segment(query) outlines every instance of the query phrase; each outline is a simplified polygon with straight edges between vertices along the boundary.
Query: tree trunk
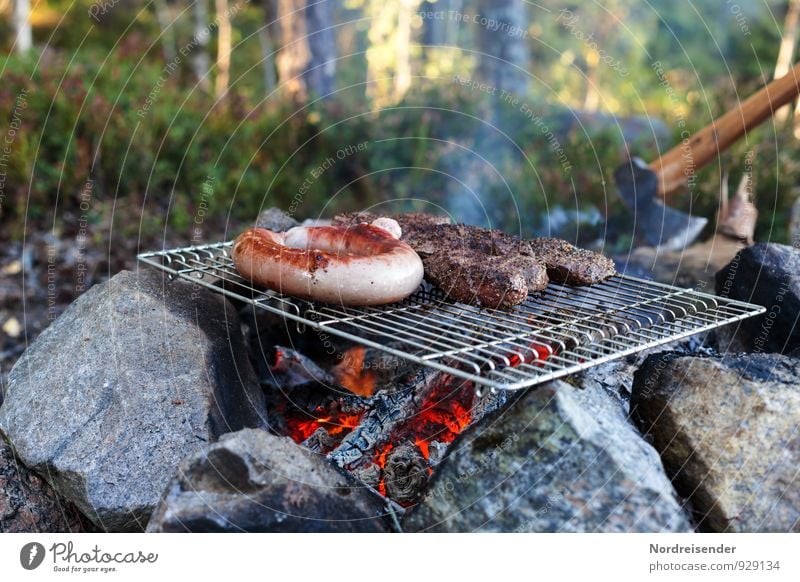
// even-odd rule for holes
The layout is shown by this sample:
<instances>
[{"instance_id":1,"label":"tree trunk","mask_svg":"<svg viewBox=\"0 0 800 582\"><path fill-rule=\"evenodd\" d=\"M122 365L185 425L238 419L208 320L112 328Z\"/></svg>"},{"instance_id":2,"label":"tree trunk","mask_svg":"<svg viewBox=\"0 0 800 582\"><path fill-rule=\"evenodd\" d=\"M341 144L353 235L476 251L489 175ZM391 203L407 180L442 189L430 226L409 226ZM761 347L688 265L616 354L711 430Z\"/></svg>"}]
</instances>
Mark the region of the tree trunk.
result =
<instances>
[{"instance_id":1,"label":"tree trunk","mask_svg":"<svg viewBox=\"0 0 800 582\"><path fill-rule=\"evenodd\" d=\"M278 11L280 20L281 44L277 59L279 79L285 90L292 99L298 102L306 102L310 96L329 97L334 90L335 80L336 46L333 31L333 0L316 1L312 4L306 0L278 0Z\"/></svg>"},{"instance_id":2,"label":"tree trunk","mask_svg":"<svg viewBox=\"0 0 800 582\"><path fill-rule=\"evenodd\" d=\"M208 14L207 0L195 0L193 7L193 20L194 30L193 39L195 46L191 59L191 66L198 81L198 85L205 91L210 91L211 87L209 75L210 63L210 58L208 52L208 46L210 38L210 32Z\"/></svg>"},{"instance_id":3,"label":"tree trunk","mask_svg":"<svg viewBox=\"0 0 800 582\"><path fill-rule=\"evenodd\" d=\"M421 4L421 12L444 12L445 18L428 18L423 21L422 43L428 47L443 46L456 46L458 42L458 34L459 30L463 25L454 18L447 16L451 13L458 13L462 12L463 6L463 0L437 0L433 1L427 0Z\"/></svg>"},{"instance_id":4,"label":"tree trunk","mask_svg":"<svg viewBox=\"0 0 800 582\"><path fill-rule=\"evenodd\" d=\"M405 95L411 84L411 65L410 61L411 43L411 28L414 8L417 3L413 0L400 0L398 19L398 26L395 45L397 62L396 67L394 89L394 101L399 102Z\"/></svg>"},{"instance_id":5,"label":"tree trunk","mask_svg":"<svg viewBox=\"0 0 800 582\"><path fill-rule=\"evenodd\" d=\"M153 4L157 21L159 25L161 32L160 38L162 47L163 55L166 62L171 63L175 61L177 52L176 52L174 32L172 26L169 8L165 0L153 0Z\"/></svg>"},{"instance_id":6,"label":"tree trunk","mask_svg":"<svg viewBox=\"0 0 800 582\"><path fill-rule=\"evenodd\" d=\"M32 31L30 21L30 4L29 0L15 0L13 15L13 23L16 34L15 47L17 53L23 55L29 51L32 47Z\"/></svg>"},{"instance_id":7,"label":"tree trunk","mask_svg":"<svg viewBox=\"0 0 800 582\"><path fill-rule=\"evenodd\" d=\"M326 0L322 2L307 3L305 14L307 23L308 39L311 59L305 74L306 82L311 93L320 97L328 97L335 91L336 58L336 45L334 31L334 0Z\"/></svg>"},{"instance_id":8,"label":"tree trunk","mask_svg":"<svg viewBox=\"0 0 800 582\"><path fill-rule=\"evenodd\" d=\"M774 75L775 79L785 76L791 68L797 38L798 26L798 22L800 15L800 0L789 0L787 11L784 21L783 32L779 52L776 63ZM787 120L790 112L790 106L786 105L775 112L775 116L776 122L782 124Z\"/></svg>"},{"instance_id":9,"label":"tree trunk","mask_svg":"<svg viewBox=\"0 0 800 582\"><path fill-rule=\"evenodd\" d=\"M260 27L258 32L260 45L262 53L262 62L265 94L269 95L274 91L277 86L276 67L274 55L278 44L274 40L276 29L277 8L275 0L264 0L263 5L265 15L264 22L264 26Z\"/></svg>"},{"instance_id":10,"label":"tree trunk","mask_svg":"<svg viewBox=\"0 0 800 582\"><path fill-rule=\"evenodd\" d=\"M218 26L218 45L216 65L217 73L215 84L215 94L218 99L222 98L228 90L232 40L232 32L229 8L227 0L215 0L216 10L216 15Z\"/></svg>"},{"instance_id":11,"label":"tree trunk","mask_svg":"<svg viewBox=\"0 0 800 582\"><path fill-rule=\"evenodd\" d=\"M310 61L310 52L307 41L306 21L304 16L305 0L278 0L278 7L281 38L281 45L277 58L277 64L279 80L288 96L293 100L299 102L305 102L309 96L303 76L303 72Z\"/></svg>"},{"instance_id":12,"label":"tree trunk","mask_svg":"<svg viewBox=\"0 0 800 582\"><path fill-rule=\"evenodd\" d=\"M479 0L479 16L500 25L491 27L478 25L478 45L481 56L479 71L485 81L497 89L520 95L526 93L527 83L526 67L528 59L526 42L524 32L527 28L525 4L524 0Z\"/></svg>"}]
</instances>

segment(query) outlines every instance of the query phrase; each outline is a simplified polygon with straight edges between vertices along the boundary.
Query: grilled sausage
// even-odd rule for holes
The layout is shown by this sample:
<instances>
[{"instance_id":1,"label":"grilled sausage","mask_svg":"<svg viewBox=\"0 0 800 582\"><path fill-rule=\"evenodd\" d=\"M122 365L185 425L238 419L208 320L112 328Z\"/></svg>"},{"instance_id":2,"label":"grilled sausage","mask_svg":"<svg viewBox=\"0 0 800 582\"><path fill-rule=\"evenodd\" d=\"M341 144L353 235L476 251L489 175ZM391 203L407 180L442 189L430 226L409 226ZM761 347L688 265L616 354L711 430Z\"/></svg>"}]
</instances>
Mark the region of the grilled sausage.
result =
<instances>
[{"instance_id":1,"label":"grilled sausage","mask_svg":"<svg viewBox=\"0 0 800 582\"><path fill-rule=\"evenodd\" d=\"M423 265L418 255L405 243L399 240L400 228L392 219L382 219L378 224L360 224L350 228L328 227L295 227L284 233L277 233L261 228L251 228L240 235L235 241L232 254L235 267L242 276L256 284L285 294L323 302L354 306L377 305L391 303L404 299L418 288L423 279Z\"/></svg>"}]
</instances>

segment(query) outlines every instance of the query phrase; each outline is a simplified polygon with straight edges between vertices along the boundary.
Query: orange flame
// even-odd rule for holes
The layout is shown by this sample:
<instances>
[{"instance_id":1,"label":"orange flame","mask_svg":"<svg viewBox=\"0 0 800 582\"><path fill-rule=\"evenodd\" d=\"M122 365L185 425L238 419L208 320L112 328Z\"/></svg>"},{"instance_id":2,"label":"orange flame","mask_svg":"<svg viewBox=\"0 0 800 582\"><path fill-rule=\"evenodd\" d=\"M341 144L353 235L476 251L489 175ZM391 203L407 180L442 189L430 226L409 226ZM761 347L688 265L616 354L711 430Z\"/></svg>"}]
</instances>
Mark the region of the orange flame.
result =
<instances>
[{"instance_id":1,"label":"orange flame","mask_svg":"<svg viewBox=\"0 0 800 582\"><path fill-rule=\"evenodd\" d=\"M342 361L334 367L332 371L334 376L338 383L357 395L364 397L368 397L375 393L376 381L374 372L364 369L366 350L363 346L357 346L347 350L344 354Z\"/></svg>"}]
</instances>

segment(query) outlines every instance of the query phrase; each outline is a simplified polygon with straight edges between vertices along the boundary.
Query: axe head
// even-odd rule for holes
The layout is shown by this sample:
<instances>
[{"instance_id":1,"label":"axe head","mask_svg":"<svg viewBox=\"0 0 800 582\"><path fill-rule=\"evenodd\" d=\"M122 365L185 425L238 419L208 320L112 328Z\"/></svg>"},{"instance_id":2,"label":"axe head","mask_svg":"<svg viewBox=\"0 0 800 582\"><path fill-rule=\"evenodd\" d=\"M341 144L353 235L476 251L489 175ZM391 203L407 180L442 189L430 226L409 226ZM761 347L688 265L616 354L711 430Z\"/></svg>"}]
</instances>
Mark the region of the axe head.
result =
<instances>
[{"instance_id":1,"label":"axe head","mask_svg":"<svg viewBox=\"0 0 800 582\"><path fill-rule=\"evenodd\" d=\"M633 157L613 173L618 192L626 206L634 215L634 233L637 239L651 246L672 250L680 250L694 242L708 222L706 218L693 216L666 206L658 197L658 177L641 158Z\"/></svg>"}]
</instances>

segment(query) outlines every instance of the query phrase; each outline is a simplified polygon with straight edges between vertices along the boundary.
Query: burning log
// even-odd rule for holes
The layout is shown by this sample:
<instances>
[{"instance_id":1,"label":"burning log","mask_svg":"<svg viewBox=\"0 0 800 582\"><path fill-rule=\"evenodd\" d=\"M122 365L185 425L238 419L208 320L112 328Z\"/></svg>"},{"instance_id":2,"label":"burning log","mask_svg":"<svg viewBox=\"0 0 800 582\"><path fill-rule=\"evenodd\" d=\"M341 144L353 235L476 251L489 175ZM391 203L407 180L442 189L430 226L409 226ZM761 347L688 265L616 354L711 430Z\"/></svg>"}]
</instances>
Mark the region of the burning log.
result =
<instances>
[{"instance_id":1,"label":"burning log","mask_svg":"<svg viewBox=\"0 0 800 582\"><path fill-rule=\"evenodd\" d=\"M295 386L291 391L279 390L266 390L270 427L278 433L289 436L298 443L308 444L312 450L326 453L346 435L358 423L366 408L366 400L343 390L337 390L333 387L311 382ZM311 438L321 427L328 437L318 434L316 440ZM328 438L334 439L333 445L329 445Z\"/></svg>"},{"instance_id":2,"label":"burning log","mask_svg":"<svg viewBox=\"0 0 800 582\"><path fill-rule=\"evenodd\" d=\"M329 454L328 458L345 469L352 469L359 465L375 451L376 447L387 442L394 428L407 419L415 415L426 395L436 387L437 383L444 382L450 377L440 372L436 372L426 369L420 369L412 382L402 389L389 392L381 391L371 399L370 409L363 417L360 425L343 439L340 445Z\"/></svg>"},{"instance_id":3,"label":"burning log","mask_svg":"<svg viewBox=\"0 0 800 582\"><path fill-rule=\"evenodd\" d=\"M428 481L429 471L427 462L416 446L406 443L391 450L387 456L384 471L384 483L386 496L402 505L411 504L418 500Z\"/></svg>"}]
</instances>

